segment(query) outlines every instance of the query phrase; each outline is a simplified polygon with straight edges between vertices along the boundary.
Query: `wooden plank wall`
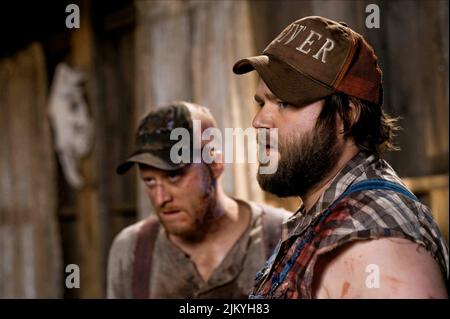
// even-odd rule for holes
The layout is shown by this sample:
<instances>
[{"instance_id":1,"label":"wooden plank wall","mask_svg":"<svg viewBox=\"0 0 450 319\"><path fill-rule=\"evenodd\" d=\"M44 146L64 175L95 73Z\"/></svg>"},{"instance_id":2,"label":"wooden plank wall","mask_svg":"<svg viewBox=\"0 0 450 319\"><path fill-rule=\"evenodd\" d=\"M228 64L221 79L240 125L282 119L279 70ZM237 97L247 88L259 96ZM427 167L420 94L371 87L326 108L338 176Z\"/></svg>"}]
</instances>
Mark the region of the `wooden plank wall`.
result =
<instances>
[{"instance_id":1,"label":"wooden plank wall","mask_svg":"<svg viewBox=\"0 0 450 319\"><path fill-rule=\"evenodd\" d=\"M56 220L56 206L57 200L55 160L52 148L51 134L47 116L46 100L47 96L47 78L43 51L40 43L32 43L23 50L8 58L0 60L0 219L0 298L57 298L62 296L62 278L63 274L58 226Z\"/></svg>"},{"instance_id":2,"label":"wooden plank wall","mask_svg":"<svg viewBox=\"0 0 450 319\"><path fill-rule=\"evenodd\" d=\"M108 250L114 236L125 227L136 220L136 174L134 170L123 176L117 175L115 171L118 164L122 162L133 150L134 144L135 116L135 106L134 99L135 95L134 30L134 10L131 0L129 4L97 19L96 34L95 71L98 91L97 118L97 139L100 141L97 146L99 150L98 171L100 201L102 205L103 214L106 218L103 228L105 241L103 245L103 269L106 269L106 265Z\"/></svg>"},{"instance_id":3,"label":"wooden plank wall","mask_svg":"<svg viewBox=\"0 0 450 319\"><path fill-rule=\"evenodd\" d=\"M76 227L78 251L78 259L80 270L80 283L82 287L79 291L79 298L97 298L103 296L104 286L104 276L103 251L104 231L103 226L106 220L103 215L102 204L99 192L99 178L101 154L101 148L98 147L104 142L96 136L93 148L89 155L80 160L80 172L84 179L84 184L82 188L76 191L76 201L75 205L77 222ZM90 16L90 4L86 1L81 1L80 11L84 13L80 15L82 28L76 29L70 34L71 44L70 62L73 67L82 71L87 75L87 80L85 85L86 97L90 107L90 113L96 123L101 123L101 119L98 115L98 88L97 77L94 72L95 56L94 38ZM96 126L96 134L98 131L98 126Z\"/></svg>"},{"instance_id":4,"label":"wooden plank wall","mask_svg":"<svg viewBox=\"0 0 450 319\"><path fill-rule=\"evenodd\" d=\"M176 1L136 1L137 16L136 33L136 99L137 115L140 116L158 106L180 99L196 102L208 106L217 120L220 129L238 127L244 128L252 126L248 106L252 106L254 78L237 78L230 70L236 60L251 53L253 44L249 16L248 4L243 1ZM255 180L256 165L241 164L231 165L227 164L222 182L226 191L242 198L262 199L262 194ZM138 211L141 218L147 216L151 209L149 202L141 187L139 187L138 198Z\"/></svg>"},{"instance_id":5,"label":"wooden plank wall","mask_svg":"<svg viewBox=\"0 0 450 319\"><path fill-rule=\"evenodd\" d=\"M132 172L125 176L117 176L114 169L132 150L134 142L133 132L135 128L134 101L134 12L131 0L123 6L119 2L119 8L107 7L87 1L80 1L80 9L82 13L81 28L63 33L68 40L68 48L61 49L54 45L48 45L46 55L53 57L52 64L65 60L71 65L85 72L86 76L85 91L89 112L95 123L94 145L89 155L81 161L81 171L86 182L82 189L76 190L68 186L59 170L59 197L60 201L58 209L62 231L62 244L64 248L64 264L74 263L80 266L81 282L79 289L64 289L64 298L100 298L105 296L106 272L106 264L109 250L113 237L122 229L136 220L136 175ZM57 40L62 35L58 34L54 36ZM67 56L61 53L67 51Z\"/></svg>"},{"instance_id":6,"label":"wooden plank wall","mask_svg":"<svg viewBox=\"0 0 450 319\"><path fill-rule=\"evenodd\" d=\"M122 177L116 175L115 168L131 151L133 146L134 114L134 49L133 14L130 10L131 3L120 10L106 14L88 1L81 1L80 11L84 12L81 23L83 27L70 33L71 44L70 57L71 65L86 72L86 96L95 125L95 140L93 150L81 163L81 169L87 184L80 190L65 189L76 196L68 208L74 211L73 224L67 228L73 231L66 240L74 240L73 246L76 250L76 254L72 256L81 267L81 287L77 290L69 291L67 296L71 298L100 298L105 296L107 256L113 237L124 227L136 220L135 191L135 178L132 174Z\"/></svg>"}]
</instances>

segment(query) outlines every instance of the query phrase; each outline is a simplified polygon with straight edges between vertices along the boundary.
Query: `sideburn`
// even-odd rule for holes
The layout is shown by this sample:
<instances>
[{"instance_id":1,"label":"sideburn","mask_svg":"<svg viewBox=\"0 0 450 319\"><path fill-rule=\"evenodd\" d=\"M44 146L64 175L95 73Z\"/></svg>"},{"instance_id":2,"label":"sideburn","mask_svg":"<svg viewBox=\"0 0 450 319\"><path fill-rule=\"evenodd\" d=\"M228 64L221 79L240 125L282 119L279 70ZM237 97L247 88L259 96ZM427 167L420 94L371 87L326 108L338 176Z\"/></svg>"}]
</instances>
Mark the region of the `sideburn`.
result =
<instances>
[{"instance_id":1,"label":"sideburn","mask_svg":"<svg viewBox=\"0 0 450 319\"><path fill-rule=\"evenodd\" d=\"M336 164L342 151L341 147L338 143L336 118L334 110L327 109L323 109L317 120L314 130L301 137L297 135L293 132L284 143L279 145L280 159L277 171L273 174L267 175L258 175L258 181L263 189L280 197L297 196L303 196L312 188L320 182L323 178Z\"/></svg>"},{"instance_id":2,"label":"sideburn","mask_svg":"<svg viewBox=\"0 0 450 319\"><path fill-rule=\"evenodd\" d=\"M204 211L202 215L195 220L195 227L197 231L194 232L185 238L193 242L197 242L202 240L210 228L212 223L215 218L214 213L215 212L216 200L215 199L217 191L217 179L215 178L210 166L206 164L202 164L205 165L204 172L203 181L208 189L205 190L205 194L202 199L204 203Z\"/></svg>"}]
</instances>

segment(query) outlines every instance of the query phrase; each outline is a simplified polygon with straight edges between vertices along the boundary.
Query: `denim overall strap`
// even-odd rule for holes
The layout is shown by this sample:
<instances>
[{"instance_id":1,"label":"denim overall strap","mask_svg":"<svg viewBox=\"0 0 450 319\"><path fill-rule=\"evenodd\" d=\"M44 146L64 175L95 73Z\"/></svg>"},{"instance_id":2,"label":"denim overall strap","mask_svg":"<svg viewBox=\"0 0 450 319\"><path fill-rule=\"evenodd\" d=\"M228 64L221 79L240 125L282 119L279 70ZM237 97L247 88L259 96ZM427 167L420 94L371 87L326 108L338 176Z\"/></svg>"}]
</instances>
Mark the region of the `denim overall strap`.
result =
<instances>
[{"instance_id":1,"label":"denim overall strap","mask_svg":"<svg viewBox=\"0 0 450 319\"><path fill-rule=\"evenodd\" d=\"M330 207L333 208L336 206L341 199L353 193L366 190L390 190L401 194L408 197L413 200L418 201L418 198L410 191L406 188L400 184L383 179L377 178L369 179L356 183L352 185L343 193L336 199Z\"/></svg>"},{"instance_id":2,"label":"denim overall strap","mask_svg":"<svg viewBox=\"0 0 450 319\"><path fill-rule=\"evenodd\" d=\"M383 179L376 178L374 179L369 179L353 184L332 203L316 221L311 224L290 258L286 263L280 274L274 274L270 291L268 297L271 298L274 292L279 285L284 282L287 275L297 259L306 243L310 242L312 240L314 233L314 227L323 221L331 212L343 198L357 192L369 190L390 190L401 194L413 200L418 201L417 197L410 191L402 185ZM256 299L263 298L263 296L255 295L249 296ZM276 259L271 256L270 260ZM274 255L279 251L275 250Z\"/></svg>"}]
</instances>

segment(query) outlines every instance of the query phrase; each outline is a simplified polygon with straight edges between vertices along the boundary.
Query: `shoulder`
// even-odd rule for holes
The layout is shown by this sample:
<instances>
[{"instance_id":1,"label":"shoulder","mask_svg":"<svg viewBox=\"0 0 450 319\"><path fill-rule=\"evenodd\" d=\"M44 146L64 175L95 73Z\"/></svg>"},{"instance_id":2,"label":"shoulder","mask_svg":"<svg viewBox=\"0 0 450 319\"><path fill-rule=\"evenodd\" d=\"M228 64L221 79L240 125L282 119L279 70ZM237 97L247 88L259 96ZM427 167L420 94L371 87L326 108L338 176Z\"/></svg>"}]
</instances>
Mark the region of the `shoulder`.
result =
<instances>
[{"instance_id":1,"label":"shoulder","mask_svg":"<svg viewBox=\"0 0 450 319\"><path fill-rule=\"evenodd\" d=\"M283 208L270 206L270 205L258 203L252 203L255 205L261 210L263 217L269 220L271 220L275 223L282 223L286 221L291 215L292 217L292 212L288 211Z\"/></svg>"},{"instance_id":2,"label":"shoulder","mask_svg":"<svg viewBox=\"0 0 450 319\"><path fill-rule=\"evenodd\" d=\"M406 196L390 190L369 190L366 191L354 193L342 199L333 209L330 217L326 219L325 224L328 220L336 224L336 229L341 235L345 235L356 232L362 232L370 230L373 235L381 235L385 236L407 235L421 241L423 233L431 233L438 229L436 224L433 219L429 208L421 203Z\"/></svg>"},{"instance_id":3,"label":"shoulder","mask_svg":"<svg viewBox=\"0 0 450 319\"><path fill-rule=\"evenodd\" d=\"M397 238L383 238L349 243L334 250L321 257L317 262L315 280L315 289L317 297L344 298L447 298L447 294L444 281L439 266L426 249L410 240Z\"/></svg>"},{"instance_id":4,"label":"shoulder","mask_svg":"<svg viewBox=\"0 0 450 319\"><path fill-rule=\"evenodd\" d=\"M280 207L275 207L265 204L237 198L233 198L237 201L245 204L249 206L252 214L252 218L258 221L262 220L265 224L273 224L280 225L284 223L291 215L292 217L292 212Z\"/></svg>"},{"instance_id":5,"label":"shoulder","mask_svg":"<svg viewBox=\"0 0 450 319\"><path fill-rule=\"evenodd\" d=\"M405 220L416 220L418 210L422 213L428 213L429 209L420 202L412 199L407 196L391 190L365 190L367 191L357 192L352 194L343 200L345 203L353 208L354 216L357 217L361 217L356 213L359 211L375 212L401 216Z\"/></svg>"},{"instance_id":6,"label":"shoulder","mask_svg":"<svg viewBox=\"0 0 450 319\"><path fill-rule=\"evenodd\" d=\"M131 285L132 267L134 260L134 254L136 241L139 230L144 222L145 221L140 221L127 227L120 231L115 237L110 248L109 252L107 270L107 294L108 298L129 298L132 296L131 291Z\"/></svg>"},{"instance_id":7,"label":"shoulder","mask_svg":"<svg viewBox=\"0 0 450 319\"><path fill-rule=\"evenodd\" d=\"M133 252L137 240L138 234L141 228L146 222L148 220L142 220L126 227L119 232L115 237L112 243L110 250L110 259L112 258L116 259L125 257Z\"/></svg>"},{"instance_id":8,"label":"shoulder","mask_svg":"<svg viewBox=\"0 0 450 319\"><path fill-rule=\"evenodd\" d=\"M145 221L143 220L142 220L126 227L119 232L115 237L113 241L113 245L122 245L131 241L136 238L139 231L139 230Z\"/></svg>"},{"instance_id":9,"label":"shoulder","mask_svg":"<svg viewBox=\"0 0 450 319\"><path fill-rule=\"evenodd\" d=\"M403 274L409 273L413 278L423 275L421 267L438 267L437 275L448 272L448 249L433 218L429 209L421 203L392 191L384 191L372 190L353 194L344 199L335 208L319 229L317 269L326 264L336 256L342 253L342 257L335 260L343 262L337 265L349 267L350 261L364 261L359 270L360 275L367 275L366 268L371 264L385 263L384 269L391 267L394 274L399 270ZM360 259L360 255L366 259ZM400 269L401 264L404 269Z\"/></svg>"}]
</instances>

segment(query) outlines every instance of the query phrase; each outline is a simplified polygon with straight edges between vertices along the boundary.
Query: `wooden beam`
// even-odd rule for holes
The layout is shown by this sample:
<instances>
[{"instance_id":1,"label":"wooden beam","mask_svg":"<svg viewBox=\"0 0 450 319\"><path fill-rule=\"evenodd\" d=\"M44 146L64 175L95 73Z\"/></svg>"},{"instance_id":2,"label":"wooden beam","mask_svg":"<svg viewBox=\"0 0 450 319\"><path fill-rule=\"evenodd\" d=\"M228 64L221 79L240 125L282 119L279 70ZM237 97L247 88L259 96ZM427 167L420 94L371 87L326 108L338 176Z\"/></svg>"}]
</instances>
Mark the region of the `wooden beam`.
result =
<instances>
[{"instance_id":1,"label":"wooden beam","mask_svg":"<svg viewBox=\"0 0 450 319\"><path fill-rule=\"evenodd\" d=\"M438 189L447 188L448 190L449 184L449 177L446 173L441 175L436 175L419 177L415 177L401 178L411 191L420 193L424 192L428 192L433 189Z\"/></svg>"},{"instance_id":2,"label":"wooden beam","mask_svg":"<svg viewBox=\"0 0 450 319\"><path fill-rule=\"evenodd\" d=\"M104 296L103 280L105 276L105 271L102 267L102 244L100 212L100 202L98 188L96 166L96 155L95 146L89 155L81 161L80 170L84 180L85 185L76 193L77 226L78 250L78 256L80 264L80 288L79 297L84 298L100 298ZM73 31L71 35L71 62L72 66L85 72L87 75L86 91L91 112L93 114L92 110L95 105L95 78L93 75L93 55L94 47L92 29L90 14L90 4L86 1L82 1L80 7L81 15L80 28Z\"/></svg>"}]
</instances>

